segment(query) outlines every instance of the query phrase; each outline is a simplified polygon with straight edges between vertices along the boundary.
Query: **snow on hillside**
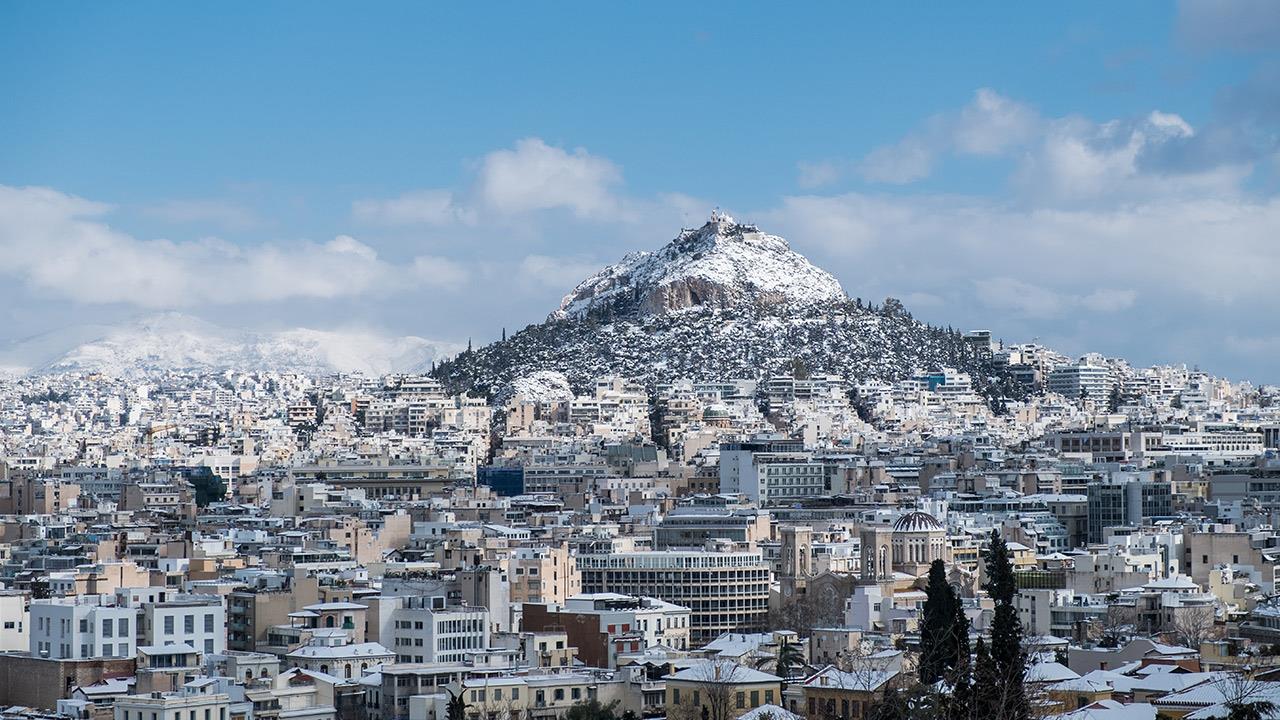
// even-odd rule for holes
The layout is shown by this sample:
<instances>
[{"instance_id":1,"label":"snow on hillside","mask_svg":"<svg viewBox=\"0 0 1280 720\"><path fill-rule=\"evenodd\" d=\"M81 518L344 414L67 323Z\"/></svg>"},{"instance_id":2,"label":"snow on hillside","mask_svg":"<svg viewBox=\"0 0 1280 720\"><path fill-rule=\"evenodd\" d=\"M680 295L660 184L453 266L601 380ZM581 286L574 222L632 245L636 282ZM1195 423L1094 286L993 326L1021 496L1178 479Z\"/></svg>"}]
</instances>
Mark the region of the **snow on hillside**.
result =
<instances>
[{"instance_id":1,"label":"snow on hillside","mask_svg":"<svg viewBox=\"0 0 1280 720\"><path fill-rule=\"evenodd\" d=\"M860 379L900 379L920 370L953 367L971 373L981 387L989 370L957 333L919 323L894 299L876 308L849 299L835 279L789 248L785 240L717 214L702 229L686 231L658 252L633 254L582 282L542 324L532 325L500 342L463 353L437 367L436 376L453 389L503 398L530 378L549 371L564 375L573 391L588 391L596 378L614 374L653 385L678 379L705 380L753 378L797 370Z\"/></svg>"},{"instance_id":2,"label":"snow on hillside","mask_svg":"<svg viewBox=\"0 0 1280 720\"><path fill-rule=\"evenodd\" d=\"M552 314L552 319L563 319L611 304L622 304L645 315L702 306L731 307L747 302L774 304L793 303L807 304L837 302L848 299L837 280L791 249L784 238L763 233L754 225L739 223L729 216L717 213L698 230L683 230L675 239L656 252L640 252L627 255L618 263L608 266L579 284Z\"/></svg>"},{"instance_id":3,"label":"snow on hillside","mask_svg":"<svg viewBox=\"0 0 1280 720\"><path fill-rule=\"evenodd\" d=\"M434 342L415 336L393 337L370 331L326 331L301 328L279 332L253 332L227 329L187 315L166 313L107 329L100 337L80 345L41 367L40 372L95 371L124 376L140 370L205 370L238 369L323 374L360 372L372 375L411 370L426 370L432 362L463 349L455 344Z\"/></svg>"},{"instance_id":4,"label":"snow on hillside","mask_svg":"<svg viewBox=\"0 0 1280 720\"><path fill-rule=\"evenodd\" d=\"M516 396L527 402L543 404L554 403L572 400L574 396L573 390L567 377L562 372L546 370L532 372L528 375L516 378L497 394L503 400Z\"/></svg>"}]
</instances>

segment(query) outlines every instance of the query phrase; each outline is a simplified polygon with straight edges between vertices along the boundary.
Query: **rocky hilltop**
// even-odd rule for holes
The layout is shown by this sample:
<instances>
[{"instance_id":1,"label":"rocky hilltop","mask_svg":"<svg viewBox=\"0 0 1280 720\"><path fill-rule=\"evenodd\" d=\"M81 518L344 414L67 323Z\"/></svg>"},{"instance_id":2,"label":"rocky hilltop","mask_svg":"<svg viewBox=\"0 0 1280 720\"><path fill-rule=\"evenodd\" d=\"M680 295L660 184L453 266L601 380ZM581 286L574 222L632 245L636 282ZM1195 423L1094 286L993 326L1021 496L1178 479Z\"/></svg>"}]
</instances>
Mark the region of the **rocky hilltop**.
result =
<instances>
[{"instance_id":1,"label":"rocky hilltop","mask_svg":"<svg viewBox=\"0 0 1280 720\"><path fill-rule=\"evenodd\" d=\"M505 397L517 382L549 370L563 374L575 391L585 391L597 377L611 374L637 379L651 386L681 378L700 380L761 377L786 371L833 374L852 379L900 379L918 371L949 366L970 372L980 389L990 381L989 370L955 332L917 322L901 304L891 298L878 306L850 300L836 279L790 248L785 240L718 213L699 229L685 230L658 251L631 254L580 283L544 321L492 344L467 351L437 366L434 374L452 389Z\"/></svg>"}]
</instances>

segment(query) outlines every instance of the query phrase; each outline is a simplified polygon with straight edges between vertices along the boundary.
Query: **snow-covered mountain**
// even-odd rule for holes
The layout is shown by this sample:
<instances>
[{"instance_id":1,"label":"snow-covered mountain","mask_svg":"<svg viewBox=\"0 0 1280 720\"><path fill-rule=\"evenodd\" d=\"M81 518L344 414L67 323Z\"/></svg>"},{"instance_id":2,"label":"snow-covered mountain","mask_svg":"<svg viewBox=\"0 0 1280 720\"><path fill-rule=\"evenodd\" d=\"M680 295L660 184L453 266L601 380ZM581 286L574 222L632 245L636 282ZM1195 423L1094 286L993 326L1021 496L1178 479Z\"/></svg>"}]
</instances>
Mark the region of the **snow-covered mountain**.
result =
<instances>
[{"instance_id":1,"label":"snow-covered mountain","mask_svg":"<svg viewBox=\"0 0 1280 720\"><path fill-rule=\"evenodd\" d=\"M657 314L695 307L730 308L746 303L767 304L805 304L839 302L848 299L838 281L789 247L785 239L761 232L756 226L735 221L730 215L715 213L702 228L685 230L659 251L631 253L618 263L607 266L578 285L551 315L551 320L577 316L611 304L643 314Z\"/></svg>"},{"instance_id":2,"label":"snow-covered mountain","mask_svg":"<svg viewBox=\"0 0 1280 720\"><path fill-rule=\"evenodd\" d=\"M300 328L276 332L254 332L228 329L187 315L166 312L122 325L99 328L95 338L51 358L30 358L26 361L39 372L96 371L119 376L150 370L216 370L229 369L296 372L319 375L340 372L362 372L369 374L428 369L431 363L464 349L458 345L431 341L415 336L396 337L369 331L335 331ZM25 345L43 347L51 344L36 338ZM22 356L20 348L11 354Z\"/></svg>"},{"instance_id":3,"label":"snow-covered mountain","mask_svg":"<svg viewBox=\"0 0 1280 720\"><path fill-rule=\"evenodd\" d=\"M980 389L989 381L988 369L956 332L921 324L895 299L874 307L849 299L834 278L791 249L784 240L719 214L697 230L686 230L658 252L633 254L593 275L574 289L544 323L530 326L500 342L463 353L437 367L436 376L453 388L505 399L543 371L562 373L575 391L585 391L600 375L620 375L654 385L676 379L707 380L760 377L793 369L857 379L901 379L916 371L947 366L970 372Z\"/></svg>"}]
</instances>

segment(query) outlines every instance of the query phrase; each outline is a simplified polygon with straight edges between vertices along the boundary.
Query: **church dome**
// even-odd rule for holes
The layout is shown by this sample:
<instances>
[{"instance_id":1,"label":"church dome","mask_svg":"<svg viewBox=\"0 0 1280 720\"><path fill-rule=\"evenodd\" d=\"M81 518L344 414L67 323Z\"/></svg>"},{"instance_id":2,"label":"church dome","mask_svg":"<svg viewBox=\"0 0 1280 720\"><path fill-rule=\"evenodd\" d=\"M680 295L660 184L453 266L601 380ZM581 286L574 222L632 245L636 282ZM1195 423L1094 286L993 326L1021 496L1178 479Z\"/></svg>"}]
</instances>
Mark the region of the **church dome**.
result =
<instances>
[{"instance_id":1,"label":"church dome","mask_svg":"<svg viewBox=\"0 0 1280 720\"><path fill-rule=\"evenodd\" d=\"M928 513L917 511L912 511L903 515L896 520L892 527L893 532L909 533L934 531L943 529L938 520Z\"/></svg>"}]
</instances>

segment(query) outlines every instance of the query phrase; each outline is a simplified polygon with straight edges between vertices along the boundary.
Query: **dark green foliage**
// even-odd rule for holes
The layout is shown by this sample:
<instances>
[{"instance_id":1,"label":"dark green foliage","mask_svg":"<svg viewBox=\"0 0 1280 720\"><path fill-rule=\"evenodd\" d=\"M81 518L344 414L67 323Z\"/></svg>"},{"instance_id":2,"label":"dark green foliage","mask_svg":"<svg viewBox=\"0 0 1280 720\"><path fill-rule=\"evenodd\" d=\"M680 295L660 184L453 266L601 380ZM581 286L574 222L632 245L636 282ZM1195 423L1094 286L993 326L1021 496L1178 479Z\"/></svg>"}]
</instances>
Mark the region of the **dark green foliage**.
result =
<instances>
[{"instance_id":1,"label":"dark green foliage","mask_svg":"<svg viewBox=\"0 0 1280 720\"><path fill-rule=\"evenodd\" d=\"M973 686L969 639L970 623L958 598L953 607L955 613L951 621L953 635L955 639L953 667L947 675L952 687L951 696L944 698L945 717L949 720L968 720L973 717Z\"/></svg>"},{"instance_id":2,"label":"dark green foliage","mask_svg":"<svg viewBox=\"0 0 1280 720\"><path fill-rule=\"evenodd\" d=\"M466 714L466 706L462 691L455 695L450 690L450 698L447 704L447 720L465 720Z\"/></svg>"},{"instance_id":3,"label":"dark green foliage","mask_svg":"<svg viewBox=\"0 0 1280 720\"><path fill-rule=\"evenodd\" d=\"M1227 720L1269 720L1276 709L1276 704L1269 701L1256 701L1254 702L1230 702L1225 704L1228 710Z\"/></svg>"},{"instance_id":4,"label":"dark green foliage","mask_svg":"<svg viewBox=\"0 0 1280 720\"><path fill-rule=\"evenodd\" d=\"M973 674L971 709L973 718L995 718L999 709L998 697L1000 677L984 639L979 638L976 647Z\"/></svg>"},{"instance_id":5,"label":"dark green foliage","mask_svg":"<svg viewBox=\"0 0 1280 720\"><path fill-rule=\"evenodd\" d=\"M957 656L957 640L954 625L959 599L947 581L945 563L940 559L934 561L930 567L921 621L920 659L918 673L921 682L930 686L942 679L947 671L955 667Z\"/></svg>"},{"instance_id":6,"label":"dark green foliage","mask_svg":"<svg viewBox=\"0 0 1280 720\"><path fill-rule=\"evenodd\" d=\"M786 682L797 669L803 665L803 654L799 644L785 641L779 646L775 666L775 674L783 679L783 687L785 690Z\"/></svg>"},{"instance_id":7,"label":"dark green foliage","mask_svg":"<svg viewBox=\"0 0 1280 720\"><path fill-rule=\"evenodd\" d=\"M995 717L999 720L1023 720L1030 715L1024 684L1027 661L1022 646L1023 632L1014 602L1017 586L1007 545L999 533L993 530L988 546L984 553L987 582L984 587L995 602L995 607L991 629L991 662L995 675L994 684L984 685L975 679L975 693L980 696L989 695L998 699L999 705Z\"/></svg>"},{"instance_id":8,"label":"dark green foliage","mask_svg":"<svg viewBox=\"0 0 1280 720\"><path fill-rule=\"evenodd\" d=\"M595 699L574 704L564 714L564 720L618 720L615 711L618 701L614 701L606 705Z\"/></svg>"},{"instance_id":9,"label":"dark green foliage","mask_svg":"<svg viewBox=\"0 0 1280 720\"><path fill-rule=\"evenodd\" d=\"M225 483L221 477L215 474L207 467L198 468L189 475L188 479L195 491L195 499L198 507L205 507L212 502L221 502L225 497L227 488Z\"/></svg>"},{"instance_id":10,"label":"dark green foliage","mask_svg":"<svg viewBox=\"0 0 1280 720\"><path fill-rule=\"evenodd\" d=\"M854 380L873 378L889 380L907 377L917 369L956 368L971 375L975 390L987 398L1016 397L1014 385L1006 382L1007 371L993 367L988 358L979 357L959 335L915 321L892 303L887 311L873 310L849 302L814 305L746 305L725 309L699 306L676 313L646 315L621 305L597 308L587 317L555 318L508 335L506 339L467 351L435 367L432 374L451 391L496 397L511 381L541 369L563 371L577 393L589 390L598 376L616 375L635 379L650 387L680 376L698 379L757 378L793 371L799 363L809 374L830 374Z\"/></svg>"}]
</instances>

